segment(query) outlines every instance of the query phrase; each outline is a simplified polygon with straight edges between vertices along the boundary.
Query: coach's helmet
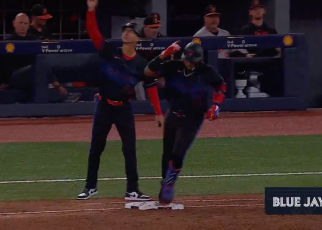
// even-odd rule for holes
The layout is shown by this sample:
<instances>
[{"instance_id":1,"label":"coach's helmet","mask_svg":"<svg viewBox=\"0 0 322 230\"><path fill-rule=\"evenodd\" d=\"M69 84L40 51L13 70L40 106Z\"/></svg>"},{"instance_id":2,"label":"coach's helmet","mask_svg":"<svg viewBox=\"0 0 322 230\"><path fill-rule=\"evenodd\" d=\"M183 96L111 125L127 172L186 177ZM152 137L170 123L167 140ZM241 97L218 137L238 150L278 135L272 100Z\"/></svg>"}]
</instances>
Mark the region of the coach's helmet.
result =
<instances>
[{"instance_id":1,"label":"coach's helmet","mask_svg":"<svg viewBox=\"0 0 322 230\"><path fill-rule=\"evenodd\" d=\"M139 37L140 37L138 24L134 22L129 22L122 26L122 31L124 31L126 27L127 28L131 28L135 34Z\"/></svg>"},{"instance_id":2,"label":"coach's helmet","mask_svg":"<svg viewBox=\"0 0 322 230\"><path fill-rule=\"evenodd\" d=\"M194 62L195 63L203 61L203 49L200 44L192 42L186 45L183 51L181 58L190 62Z\"/></svg>"}]
</instances>

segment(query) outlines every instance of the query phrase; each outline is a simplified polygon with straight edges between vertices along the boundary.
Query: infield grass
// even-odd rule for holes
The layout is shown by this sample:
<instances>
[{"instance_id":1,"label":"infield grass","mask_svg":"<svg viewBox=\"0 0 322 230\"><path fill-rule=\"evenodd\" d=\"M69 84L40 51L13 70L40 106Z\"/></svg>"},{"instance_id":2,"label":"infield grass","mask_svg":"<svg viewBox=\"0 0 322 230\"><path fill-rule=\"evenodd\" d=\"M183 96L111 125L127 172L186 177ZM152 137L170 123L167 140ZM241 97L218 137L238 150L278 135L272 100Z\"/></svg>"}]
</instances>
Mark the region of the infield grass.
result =
<instances>
[{"instance_id":1,"label":"infield grass","mask_svg":"<svg viewBox=\"0 0 322 230\"><path fill-rule=\"evenodd\" d=\"M189 151L181 175L200 175L262 173L305 172L321 172L322 153L321 149L322 135L313 135L311 136L285 136L263 137L225 138L213 138L197 139ZM74 179L85 178L86 174L89 143L8 143L0 145L0 181L12 181L50 179ZM322 186L321 175L291 175L289 176L265 176L243 177L197 178L180 178L177 188L176 195L201 195L226 193L230 194L253 193L263 193L266 186ZM0 200L74 199L84 186L84 181L72 182L26 183L0 184ZM162 149L162 140L137 140L137 146L139 176L160 176L160 165ZM106 149L101 158L99 177L125 177L124 162L119 141L108 141ZM99 181L98 187L99 191L99 197L123 197L125 187L125 179L116 181ZM160 183L159 179L140 180L141 190L154 196L157 194Z\"/></svg>"}]
</instances>

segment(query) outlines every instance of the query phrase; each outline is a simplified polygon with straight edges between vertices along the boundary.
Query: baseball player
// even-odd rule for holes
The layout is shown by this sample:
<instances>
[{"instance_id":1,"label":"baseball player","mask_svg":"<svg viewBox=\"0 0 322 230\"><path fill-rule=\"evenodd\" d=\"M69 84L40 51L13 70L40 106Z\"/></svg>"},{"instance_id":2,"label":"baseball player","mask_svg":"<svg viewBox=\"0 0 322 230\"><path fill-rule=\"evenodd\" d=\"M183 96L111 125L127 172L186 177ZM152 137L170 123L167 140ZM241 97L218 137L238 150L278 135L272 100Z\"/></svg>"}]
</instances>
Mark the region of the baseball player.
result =
<instances>
[{"instance_id":1,"label":"baseball player","mask_svg":"<svg viewBox=\"0 0 322 230\"><path fill-rule=\"evenodd\" d=\"M125 195L125 200L150 200L150 197L140 192L138 185L137 158L136 157L136 144L135 123L130 101L135 94L134 87L139 81L143 80L151 102L157 114L156 121L162 125L163 123L163 117L160 107L155 78L144 78L144 69L148 62L137 53L135 49L136 45L139 40L137 24L133 23L128 23L123 26L123 32L122 37L123 45L120 49L105 41L99 31L97 26L95 10L98 4L98 0L87 0L88 8L86 19L88 33L93 42L94 46L98 49L101 59L100 68L102 73L102 78L100 82L99 95L96 99L96 105L93 123L92 136L90 150L88 158L88 168L85 189L78 195L77 199L83 200L88 199L97 193L97 182L100 157L105 148L107 135L114 123L122 140L122 149L125 161L125 169L127 180L127 189Z\"/></svg>"},{"instance_id":2,"label":"baseball player","mask_svg":"<svg viewBox=\"0 0 322 230\"><path fill-rule=\"evenodd\" d=\"M167 113L164 125L163 145L162 166L162 179L159 200L161 205L168 205L173 200L175 183L183 165L183 161L187 152L196 136L203 122L205 112L207 120L213 120L219 117L220 106L224 99L226 90L226 85L223 79L217 71L203 62L203 50L200 44L194 43L189 43L184 49L182 55L182 60L177 60L163 61L166 57L175 53L180 50L179 42L175 42L149 63L144 72L146 76L156 76L159 74L165 78L165 85L166 95L169 105L169 109ZM213 95L213 104L208 111L208 86L214 87L215 91Z\"/></svg>"}]
</instances>

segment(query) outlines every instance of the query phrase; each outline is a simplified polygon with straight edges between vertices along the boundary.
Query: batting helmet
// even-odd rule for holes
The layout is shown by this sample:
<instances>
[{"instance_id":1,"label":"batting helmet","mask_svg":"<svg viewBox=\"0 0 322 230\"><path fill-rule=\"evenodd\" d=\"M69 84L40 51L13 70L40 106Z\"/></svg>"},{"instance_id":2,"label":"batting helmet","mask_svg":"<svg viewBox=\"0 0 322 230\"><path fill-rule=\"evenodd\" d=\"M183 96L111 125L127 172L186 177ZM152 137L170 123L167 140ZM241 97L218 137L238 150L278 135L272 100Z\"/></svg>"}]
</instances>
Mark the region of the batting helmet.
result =
<instances>
[{"instance_id":1,"label":"batting helmet","mask_svg":"<svg viewBox=\"0 0 322 230\"><path fill-rule=\"evenodd\" d=\"M203 61L203 49L200 44L192 42L186 45L183 51L181 58L190 62L198 62Z\"/></svg>"},{"instance_id":2,"label":"batting helmet","mask_svg":"<svg viewBox=\"0 0 322 230\"><path fill-rule=\"evenodd\" d=\"M122 26L122 31L124 31L126 27L127 28L131 28L135 34L139 37L140 37L138 24L134 22L129 22Z\"/></svg>"}]
</instances>

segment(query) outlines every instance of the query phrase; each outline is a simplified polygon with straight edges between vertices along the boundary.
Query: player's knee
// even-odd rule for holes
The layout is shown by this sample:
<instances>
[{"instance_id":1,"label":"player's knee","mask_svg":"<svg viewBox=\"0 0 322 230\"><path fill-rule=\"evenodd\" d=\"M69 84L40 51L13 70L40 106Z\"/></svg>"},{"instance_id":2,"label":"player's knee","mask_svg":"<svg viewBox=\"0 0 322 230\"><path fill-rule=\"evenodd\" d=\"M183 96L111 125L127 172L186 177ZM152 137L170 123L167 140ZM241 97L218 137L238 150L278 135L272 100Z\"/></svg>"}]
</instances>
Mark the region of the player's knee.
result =
<instances>
[{"instance_id":1,"label":"player's knee","mask_svg":"<svg viewBox=\"0 0 322 230\"><path fill-rule=\"evenodd\" d=\"M174 156L173 154L173 167L176 169L181 169L183 165L184 157L185 156L175 154Z\"/></svg>"}]
</instances>

